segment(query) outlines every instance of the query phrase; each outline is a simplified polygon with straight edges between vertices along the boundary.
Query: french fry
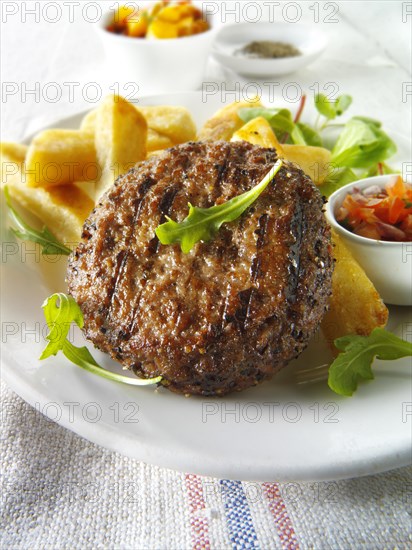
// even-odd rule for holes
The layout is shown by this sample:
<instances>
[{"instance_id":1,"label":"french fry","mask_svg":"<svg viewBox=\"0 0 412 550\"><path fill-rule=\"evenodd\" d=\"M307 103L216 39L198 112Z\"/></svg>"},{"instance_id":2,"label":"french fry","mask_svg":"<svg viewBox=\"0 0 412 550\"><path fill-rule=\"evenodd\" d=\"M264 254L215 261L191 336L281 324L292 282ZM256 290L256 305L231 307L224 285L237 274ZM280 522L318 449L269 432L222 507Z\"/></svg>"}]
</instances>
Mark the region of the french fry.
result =
<instances>
[{"instance_id":1,"label":"french fry","mask_svg":"<svg viewBox=\"0 0 412 550\"><path fill-rule=\"evenodd\" d=\"M155 151L166 149L173 146L174 144L169 137L165 136L150 128L148 128L147 137L147 153Z\"/></svg>"},{"instance_id":2,"label":"french fry","mask_svg":"<svg viewBox=\"0 0 412 550\"><path fill-rule=\"evenodd\" d=\"M244 125L234 133L230 141L246 141L255 145L268 148L275 148L279 157L284 157L283 147L279 142L268 121L262 117L256 117Z\"/></svg>"},{"instance_id":3,"label":"french fry","mask_svg":"<svg viewBox=\"0 0 412 550\"><path fill-rule=\"evenodd\" d=\"M26 178L28 187L45 187L68 184L78 180L88 181L96 178L96 152L92 135L76 130L50 129L37 134L31 143L27 152L26 161Z\"/></svg>"},{"instance_id":4,"label":"french fry","mask_svg":"<svg viewBox=\"0 0 412 550\"><path fill-rule=\"evenodd\" d=\"M199 141L218 141L216 140L230 141L234 133L244 125L244 122L238 115L239 110L243 108L261 107L262 105L257 97L250 102L234 102L220 109L209 119L206 122L200 131L198 137Z\"/></svg>"},{"instance_id":5,"label":"french fry","mask_svg":"<svg viewBox=\"0 0 412 550\"><path fill-rule=\"evenodd\" d=\"M98 108L95 108L87 113L83 118L81 122L80 129L82 132L89 133L95 135L96 121Z\"/></svg>"},{"instance_id":6,"label":"french fry","mask_svg":"<svg viewBox=\"0 0 412 550\"><path fill-rule=\"evenodd\" d=\"M162 106L161 107L154 106L150 107L139 107L138 111L142 113L145 118L148 125L147 136L147 152L169 148L174 145L195 139L196 135L196 127L190 114L184 107ZM85 132L95 135L97 114L98 109L95 109L86 114L81 123L80 129Z\"/></svg>"},{"instance_id":7,"label":"french fry","mask_svg":"<svg viewBox=\"0 0 412 550\"><path fill-rule=\"evenodd\" d=\"M57 186L48 188L36 187L29 187L22 182L20 172L20 181L14 181L8 187L11 196L21 205L40 219L58 239L61 242L67 246L76 244L80 241L83 225L85 220L90 213L94 206L94 202L90 198L85 192L74 185Z\"/></svg>"},{"instance_id":8,"label":"french fry","mask_svg":"<svg viewBox=\"0 0 412 550\"><path fill-rule=\"evenodd\" d=\"M300 145L283 144L284 158L296 164L302 169L304 173L308 175L316 185L320 185L323 183L330 172L331 152L325 148L312 146Z\"/></svg>"},{"instance_id":9,"label":"french fry","mask_svg":"<svg viewBox=\"0 0 412 550\"><path fill-rule=\"evenodd\" d=\"M148 159L152 157L155 157L161 155L164 151L164 149L160 150L156 150L148 152L147 157Z\"/></svg>"},{"instance_id":10,"label":"french fry","mask_svg":"<svg viewBox=\"0 0 412 550\"><path fill-rule=\"evenodd\" d=\"M147 124L143 115L131 103L119 96L108 96L97 111L96 120L95 142L98 162L102 170L101 176L96 185L96 200L114 183L117 177L125 173L138 162L144 160L146 155Z\"/></svg>"},{"instance_id":11,"label":"french fry","mask_svg":"<svg viewBox=\"0 0 412 550\"><path fill-rule=\"evenodd\" d=\"M194 122L190 113L186 108L178 106L139 106L138 108L146 119L148 128L167 138L175 145L196 139L196 127Z\"/></svg>"},{"instance_id":12,"label":"french fry","mask_svg":"<svg viewBox=\"0 0 412 550\"><path fill-rule=\"evenodd\" d=\"M332 236L334 247L335 268L332 279L332 295L330 301L330 307L323 319L321 327L328 343L333 347L333 343L336 338L350 334L369 335L375 327L385 327L388 317L388 311L374 286L337 233L333 231Z\"/></svg>"},{"instance_id":13,"label":"french fry","mask_svg":"<svg viewBox=\"0 0 412 550\"><path fill-rule=\"evenodd\" d=\"M6 142L0 143L0 155L1 177L1 186L12 184L15 181L21 181L21 172L23 168L23 164L27 153L27 146L21 144Z\"/></svg>"}]
</instances>

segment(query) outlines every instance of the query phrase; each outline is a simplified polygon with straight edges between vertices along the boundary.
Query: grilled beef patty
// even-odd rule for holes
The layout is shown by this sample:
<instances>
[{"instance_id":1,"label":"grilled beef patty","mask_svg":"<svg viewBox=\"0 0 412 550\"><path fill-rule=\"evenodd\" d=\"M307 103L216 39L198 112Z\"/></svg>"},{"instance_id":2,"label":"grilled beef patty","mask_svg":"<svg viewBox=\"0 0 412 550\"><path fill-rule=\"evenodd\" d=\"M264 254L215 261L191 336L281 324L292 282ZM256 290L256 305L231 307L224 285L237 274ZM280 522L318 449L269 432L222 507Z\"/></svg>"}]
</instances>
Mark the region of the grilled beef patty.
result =
<instances>
[{"instance_id":1,"label":"grilled beef patty","mask_svg":"<svg viewBox=\"0 0 412 550\"><path fill-rule=\"evenodd\" d=\"M304 173L286 162L261 196L236 221L223 225L213 241L197 244L187 255L181 252L179 245L160 245L154 230L168 216L180 222L188 215L188 203L205 208L228 200L248 190L262 179L277 160L276 151L240 142L196 142L175 147L140 164L118 180L102 199L84 225L83 240L70 258L68 273L69 291L80 306L84 315L86 336L98 347L142 377L163 376L163 384L173 391L189 394L220 395L249 387L269 378L302 352L323 316L331 290L332 265L330 231L322 211L323 202L320 193Z\"/></svg>"}]
</instances>

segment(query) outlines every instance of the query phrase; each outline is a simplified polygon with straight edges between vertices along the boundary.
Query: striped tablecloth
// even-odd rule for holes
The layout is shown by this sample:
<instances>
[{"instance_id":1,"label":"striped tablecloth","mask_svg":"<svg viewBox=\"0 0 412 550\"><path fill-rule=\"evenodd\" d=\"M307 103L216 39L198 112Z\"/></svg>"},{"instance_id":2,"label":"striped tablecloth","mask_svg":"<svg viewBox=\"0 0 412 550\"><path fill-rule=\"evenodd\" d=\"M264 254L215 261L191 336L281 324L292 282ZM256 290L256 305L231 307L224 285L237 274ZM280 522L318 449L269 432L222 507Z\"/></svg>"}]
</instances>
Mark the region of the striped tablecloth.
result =
<instances>
[{"instance_id":1,"label":"striped tablecloth","mask_svg":"<svg viewBox=\"0 0 412 550\"><path fill-rule=\"evenodd\" d=\"M402 469L375 476L336 482L308 483L250 483L233 480L206 478L158 468L119 455L88 442L48 420L2 385L1 391L2 413L2 452L1 549L90 549L94 548L123 549L194 549L289 549L407 549L411 544L412 468Z\"/></svg>"}]
</instances>

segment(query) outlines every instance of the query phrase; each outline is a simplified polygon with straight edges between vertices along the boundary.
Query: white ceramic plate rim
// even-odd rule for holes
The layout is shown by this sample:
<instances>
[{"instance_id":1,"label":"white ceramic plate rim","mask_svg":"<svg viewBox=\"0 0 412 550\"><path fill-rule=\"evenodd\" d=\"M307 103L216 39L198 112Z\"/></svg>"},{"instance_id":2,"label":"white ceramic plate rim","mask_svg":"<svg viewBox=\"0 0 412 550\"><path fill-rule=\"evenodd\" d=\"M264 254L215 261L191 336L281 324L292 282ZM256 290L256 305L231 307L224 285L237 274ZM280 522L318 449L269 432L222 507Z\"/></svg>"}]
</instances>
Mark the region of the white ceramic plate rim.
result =
<instances>
[{"instance_id":1,"label":"white ceramic plate rim","mask_svg":"<svg viewBox=\"0 0 412 550\"><path fill-rule=\"evenodd\" d=\"M257 481L320 480L338 479L381 472L410 463L410 424L402 422L402 403L409 401L411 389L409 359L375 366L376 378L372 385L364 384L351 400L333 395L324 383L300 386L290 382L294 367L287 369L270 382L224 399L185 398L162 390L155 393L152 388L134 388L119 385L86 373L59 357L40 363L34 360L45 343L32 341L24 347L18 339L3 346L2 371L5 382L25 400L53 418L57 406L64 413L57 422L93 442L131 457L161 466L204 475ZM3 318L20 322L41 320L40 303L52 291L37 266L21 265L17 261L2 267L2 281L9 285L7 291L3 286ZM198 108L197 117L204 118L215 111L220 101L203 105L199 93L157 96L148 103L174 103ZM119 402L120 409L131 402L139 406L138 423L114 422L113 411L108 407ZM81 405L99 403L103 411L102 418L94 423L80 411ZM303 362L310 360L321 361L321 342L314 342L301 358ZM393 326L406 321L404 308L393 308L391 315ZM79 123L78 115L56 124L71 126ZM264 412L264 416L256 422L251 421L250 410ZM70 417L66 402L80 402ZM302 414L298 422L290 421L299 406ZM315 422L316 402L321 421ZM31 276L32 292L25 282ZM328 414L330 419L338 419L338 423L325 421ZM381 409L385 395L385 411ZM268 410L274 411L272 420Z\"/></svg>"}]
</instances>

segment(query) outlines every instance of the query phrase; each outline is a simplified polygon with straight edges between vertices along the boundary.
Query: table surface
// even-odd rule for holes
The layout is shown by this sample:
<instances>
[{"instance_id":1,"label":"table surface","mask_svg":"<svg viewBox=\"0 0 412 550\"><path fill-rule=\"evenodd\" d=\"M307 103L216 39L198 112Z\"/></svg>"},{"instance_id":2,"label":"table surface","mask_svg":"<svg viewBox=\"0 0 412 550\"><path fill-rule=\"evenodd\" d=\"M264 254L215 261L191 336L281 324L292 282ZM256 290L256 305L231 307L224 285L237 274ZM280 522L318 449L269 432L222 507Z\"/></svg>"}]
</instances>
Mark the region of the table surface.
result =
<instances>
[{"instance_id":1,"label":"table surface","mask_svg":"<svg viewBox=\"0 0 412 550\"><path fill-rule=\"evenodd\" d=\"M407 548L411 542L411 468L405 468L375 476L330 483L252 483L205 478L158 468L113 453L86 441L43 417L2 384L2 546L6 548L216 548ZM86 17L79 2L53 2L2 2L1 57L2 81L1 126L2 141L19 141L55 120L95 107L95 103L84 92L90 82L98 83L103 96L111 93L113 84L106 70L103 51L90 19L98 15L97 6L108 10L115 2L90 2ZM329 46L321 58L298 74L276 78L280 89L295 81L308 93L314 86L331 91L328 86L354 97L357 113L379 117L384 126L411 138L411 38L412 4L408 2L371 2L275 2L274 13L277 22L299 16L299 21L315 24L329 36ZM248 81L227 71L210 59L204 81L217 83L229 90ZM217 24L221 24L224 8L227 22L234 23L236 17L250 17L240 2L219 2ZM47 96L51 84L62 92L57 101L50 101Z\"/></svg>"}]
</instances>

